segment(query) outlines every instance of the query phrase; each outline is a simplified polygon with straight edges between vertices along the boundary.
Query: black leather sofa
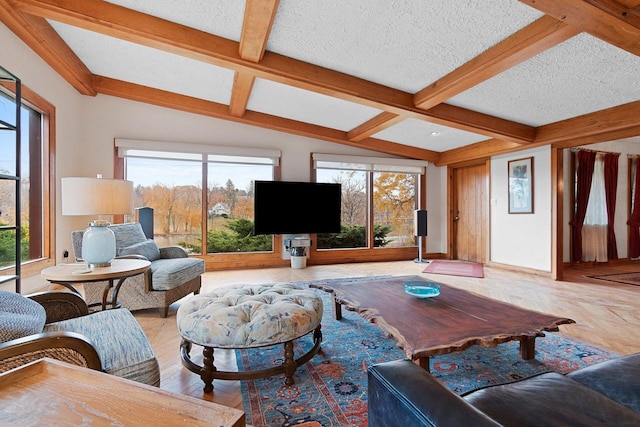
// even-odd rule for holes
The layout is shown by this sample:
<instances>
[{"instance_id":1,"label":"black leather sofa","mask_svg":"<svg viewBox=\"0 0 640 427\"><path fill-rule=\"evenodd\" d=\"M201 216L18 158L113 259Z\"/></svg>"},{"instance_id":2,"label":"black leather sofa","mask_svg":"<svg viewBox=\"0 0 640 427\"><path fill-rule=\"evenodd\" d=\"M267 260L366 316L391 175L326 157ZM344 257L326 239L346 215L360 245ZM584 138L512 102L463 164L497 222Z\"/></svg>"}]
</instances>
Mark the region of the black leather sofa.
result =
<instances>
[{"instance_id":1,"label":"black leather sofa","mask_svg":"<svg viewBox=\"0 0 640 427\"><path fill-rule=\"evenodd\" d=\"M565 375L554 373L545 373L514 382L481 388L460 396L452 392L425 370L409 360L401 360L374 365L368 368L368 427L419 426L595 426L601 425L618 426L640 426L640 353L622 357L581 369Z\"/></svg>"}]
</instances>

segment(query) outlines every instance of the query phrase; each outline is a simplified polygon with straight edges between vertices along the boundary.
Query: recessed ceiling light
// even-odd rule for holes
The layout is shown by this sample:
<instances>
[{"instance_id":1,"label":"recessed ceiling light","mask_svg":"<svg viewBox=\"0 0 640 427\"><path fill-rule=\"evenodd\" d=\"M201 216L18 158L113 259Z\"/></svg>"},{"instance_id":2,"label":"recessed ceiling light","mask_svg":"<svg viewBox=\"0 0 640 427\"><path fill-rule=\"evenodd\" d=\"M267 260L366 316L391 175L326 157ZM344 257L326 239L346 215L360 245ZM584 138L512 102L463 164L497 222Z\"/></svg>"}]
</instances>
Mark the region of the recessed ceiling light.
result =
<instances>
[{"instance_id":1,"label":"recessed ceiling light","mask_svg":"<svg viewBox=\"0 0 640 427\"><path fill-rule=\"evenodd\" d=\"M432 131L430 135L435 137L436 136L440 136L441 134L441 132L435 131L433 133Z\"/></svg>"}]
</instances>

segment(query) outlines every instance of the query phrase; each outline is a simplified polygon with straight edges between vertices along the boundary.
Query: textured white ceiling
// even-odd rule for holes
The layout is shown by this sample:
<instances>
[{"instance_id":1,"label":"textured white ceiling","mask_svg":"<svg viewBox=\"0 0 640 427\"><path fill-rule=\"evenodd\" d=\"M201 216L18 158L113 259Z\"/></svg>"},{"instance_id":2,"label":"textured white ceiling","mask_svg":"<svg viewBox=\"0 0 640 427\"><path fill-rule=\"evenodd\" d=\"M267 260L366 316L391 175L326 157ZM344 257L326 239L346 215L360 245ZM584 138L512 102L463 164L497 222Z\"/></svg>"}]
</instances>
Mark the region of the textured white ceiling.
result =
<instances>
[{"instance_id":1,"label":"textured white ceiling","mask_svg":"<svg viewBox=\"0 0 640 427\"><path fill-rule=\"evenodd\" d=\"M354 103L312 92L261 79L256 79L247 108L251 110L314 124L339 130L348 131L354 128L381 113L383 111Z\"/></svg>"},{"instance_id":2,"label":"textured white ceiling","mask_svg":"<svg viewBox=\"0 0 640 427\"><path fill-rule=\"evenodd\" d=\"M281 0L267 45L267 50L414 94L543 15L518 0ZM640 58L583 33L452 98L447 103L535 127L640 99ZM52 22L56 30L92 73L229 105L234 73L229 70L139 45ZM257 78L247 108L251 110L347 132L379 114L380 110ZM245 5L245 0L107 0L113 3L235 41L240 41ZM410 118L372 136L376 138L440 152L489 139L484 136Z\"/></svg>"},{"instance_id":3,"label":"textured white ceiling","mask_svg":"<svg viewBox=\"0 0 640 427\"><path fill-rule=\"evenodd\" d=\"M228 105L230 101L234 73L230 70L151 48L59 23L50 22L54 28L90 70L94 74L195 97Z\"/></svg>"},{"instance_id":4,"label":"textured white ceiling","mask_svg":"<svg viewBox=\"0 0 640 427\"><path fill-rule=\"evenodd\" d=\"M122 0L106 0L107 2L121 6L206 32L228 39L239 41L241 35L245 6L245 0Z\"/></svg>"},{"instance_id":5,"label":"textured white ceiling","mask_svg":"<svg viewBox=\"0 0 640 427\"><path fill-rule=\"evenodd\" d=\"M519 122L535 126L543 125L600 110L640 99L640 58L632 54L583 33L570 39L503 73L474 87L447 101L448 103Z\"/></svg>"},{"instance_id":6,"label":"textured white ceiling","mask_svg":"<svg viewBox=\"0 0 640 427\"><path fill-rule=\"evenodd\" d=\"M394 126L377 133L372 137L391 141L415 147L424 148L428 147L431 150L441 152L489 139L487 136L476 134L415 119L407 119Z\"/></svg>"},{"instance_id":7,"label":"textured white ceiling","mask_svg":"<svg viewBox=\"0 0 640 427\"><path fill-rule=\"evenodd\" d=\"M539 12L515 0L447 0L441 1L335 0L311 1L281 0L267 46L267 50L363 78L387 86L413 93L418 91L541 16Z\"/></svg>"}]
</instances>

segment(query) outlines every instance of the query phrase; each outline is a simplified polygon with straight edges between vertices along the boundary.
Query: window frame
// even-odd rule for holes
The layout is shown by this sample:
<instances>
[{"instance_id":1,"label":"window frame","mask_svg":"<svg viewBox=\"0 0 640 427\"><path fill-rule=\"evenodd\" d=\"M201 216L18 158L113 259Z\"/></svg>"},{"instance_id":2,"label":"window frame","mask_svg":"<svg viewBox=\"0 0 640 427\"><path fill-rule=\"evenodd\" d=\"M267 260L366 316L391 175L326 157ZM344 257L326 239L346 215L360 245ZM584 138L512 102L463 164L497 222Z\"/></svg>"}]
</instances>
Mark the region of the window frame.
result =
<instances>
[{"instance_id":1,"label":"window frame","mask_svg":"<svg viewBox=\"0 0 640 427\"><path fill-rule=\"evenodd\" d=\"M41 144L42 154L41 176L42 180L42 206L38 206L42 211L42 257L35 259L21 261L21 274L22 278L39 274L42 269L55 265L56 251L56 236L55 231L56 227L55 206L55 155L56 141L55 137L56 119L56 107L23 83L21 83L21 98L22 104L36 111L42 115L42 140ZM7 86L0 84L0 90L11 97L15 97L15 93ZM30 210L32 201L30 200ZM9 269L14 267L6 267Z\"/></svg>"},{"instance_id":2,"label":"window frame","mask_svg":"<svg viewBox=\"0 0 640 427\"><path fill-rule=\"evenodd\" d=\"M367 200L368 204L366 218L368 248L353 248L319 249L312 245L310 255L316 264L323 264L370 261L390 261L414 259L419 245L424 245L423 239L417 240L415 246L395 247L375 247L373 241L374 237L372 232L374 228L373 207L373 176L375 172L411 173L416 174L419 170L417 182L416 195L417 209L426 209L426 170L428 163L424 161L408 159L340 155L313 153L311 161L311 180L316 182L316 172L318 164L322 163L321 169L334 169L367 171ZM341 164L346 166L327 167L331 164ZM359 167L351 169L345 165L358 165Z\"/></svg>"},{"instance_id":3,"label":"window frame","mask_svg":"<svg viewBox=\"0 0 640 427\"><path fill-rule=\"evenodd\" d=\"M147 151L188 153L201 155L201 160L190 160L202 163L202 196L205 201L207 197L208 168L211 163L220 163L220 158L211 161L211 156L229 156L230 160L233 156L271 158L273 170L273 180L281 180L280 158L282 153L278 150L264 149L257 149L246 147L228 147L224 146L173 142L163 142L123 139L116 139L114 141L114 179L125 179L125 161L127 149L138 149ZM213 270L281 266L289 265L289 259L282 259L283 247L281 236L273 235L273 250L268 252L218 253L206 253L190 256L204 260L207 271ZM207 229L206 204L203 202L202 217L202 247L206 249ZM113 222L122 222L123 218L116 217ZM163 161L168 159L160 157Z\"/></svg>"}]
</instances>

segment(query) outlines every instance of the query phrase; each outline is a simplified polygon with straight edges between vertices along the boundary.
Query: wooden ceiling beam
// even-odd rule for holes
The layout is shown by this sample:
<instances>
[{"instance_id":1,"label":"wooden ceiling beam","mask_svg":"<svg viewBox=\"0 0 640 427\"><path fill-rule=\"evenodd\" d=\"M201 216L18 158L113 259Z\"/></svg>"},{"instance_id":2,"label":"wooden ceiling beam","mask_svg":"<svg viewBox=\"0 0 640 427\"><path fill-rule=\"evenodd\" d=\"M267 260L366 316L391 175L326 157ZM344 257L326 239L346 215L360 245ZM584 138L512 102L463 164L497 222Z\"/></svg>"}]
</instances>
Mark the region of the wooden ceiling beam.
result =
<instances>
[{"instance_id":1,"label":"wooden ceiling beam","mask_svg":"<svg viewBox=\"0 0 640 427\"><path fill-rule=\"evenodd\" d=\"M413 94L404 92L349 75L266 51L260 62L255 63L242 58L239 53L239 43L103 1L93 0L7 0L21 11L143 45L155 48L280 83L349 101L396 114L436 123L493 137L499 137L519 143L531 143L534 128L521 124L481 114L462 108L451 106L444 108L424 110L414 107Z\"/></svg>"},{"instance_id":2,"label":"wooden ceiling beam","mask_svg":"<svg viewBox=\"0 0 640 427\"><path fill-rule=\"evenodd\" d=\"M617 3L630 9L636 9L640 7L640 0L618 0ZM635 12L640 12L640 11L636 10Z\"/></svg>"},{"instance_id":3,"label":"wooden ceiling beam","mask_svg":"<svg viewBox=\"0 0 640 427\"><path fill-rule=\"evenodd\" d=\"M388 112L384 112L348 132L347 136L349 140L356 142L360 141L404 120L405 118L397 114Z\"/></svg>"},{"instance_id":4,"label":"wooden ceiling beam","mask_svg":"<svg viewBox=\"0 0 640 427\"><path fill-rule=\"evenodd\" d=\"M627 138L640 135L640 100L629 103L542 126L537 129L535 142L526 147L530 148L549 145L560 148L567 148ZM523 148L520 144L497 139L492 139L441 153L437 166L443 166L517 151Z\"/></svg>"},{"instance_id":5,"label":"wooden ceiling beam","mask_svg":"<svg viewBox=\"0 0 640 427\"><path fill-rule=\"evenodd\" d=\"M249 74L240 72L236 72L234 76L234 80L231 95L230 103L228 108L230 114L237 117L241 117L245 114L255 79L255 77Z\"/></svg>"},{"instance_id":6,"label":"wooden ceiling beam","mask_svg":"<svg viewBox=\"0 0 640 427\"><path fill-rule=\"evenodd\" d=\"M279 0L247 0L246 3L243 25L239 47L239 51L240 57L246 60L254 62L259 62L262 58L264 54L269 35L271 31L279 3ZM229 111L233 116L240 117L245 114L255 79L255 77L251 74L240 71L236 71L234 77L231 99L229 107Z\"/></svg>"},{"instance_id":7,"label":"wooden ceiling beam","mask_svg":"<svg viewBox=\"0 0 640 427\"><path fill-rule=\"evenodd\" d=\"M244 59L254 62L259 62L263 57L276 14L279 3L279 0L246 0L243 26L239 48L240 56Z\"/></svg>"},{"instance_id":8,"label":"wooden ceiling beam","mask_svg":"<svg viewBox=\"0 0 640 427\"><path fill-rule=\"evenodd\" d=\"M561 144L569 140L591 139L591 141L600 142L611 140L611 134L618 134L618 132L636 129L640 127L640 101L637 101L625 104L542 126L537 129L536 135L536 142L547 144ZM634 136L639 134L632 135L628 136Z\"/></svg>"},{"instance_id":9,"label":"wooden ceiling beam","mask_svg":"<svg viewBox=\"0 0 640 427\"><path fill-rule=\"evenodd\" d=\"M545 15L464 64L452 72L426 87L414 95L414 102L416 107L426 109L433 107L478 84L580 33L581 30L563 23L554 18Z\"/></svg>"},{"instance_id":10,"label":"wooden ceiling beam","mask_svg":"<svg viewBox=\"0 0 640 427\"><path fill-rule=\"evenodd\" d=\"M620 1L606 0L520 0L521 2L557 19L582 30L609 43L636 55L640 56L640 17L633 8L639 6L635 0Z\"/></svg>"},{"instance_id":11,"label":"wooden ceiling beam","mask_svg":"<svg viewBox=\"0 0 640 427\"><path fill-rule=\"evenodd\" d=\"M252 111L247 111L243 117L232 116L228 111L227 105L126 82L105 77L93 75L93 83L98 93L192 113L235 122L303 136L399 156L428 161L434 163L438 160L440 154L436 152L372 138L367 138L359 142L355 142L348 140L346 132Z\"/></svg>"},{"instance_id":12,"label":"wooden ceiling beam","mask_svg":"<svg viewBox=\"0 0 640 427\"><path fill-rule=\"evenodd\" d=\"M554 147L561 148L569 148L609 141L615 141L640 136L640 125L636 126L623 129L608 131L605 136L601 134L591 135L574 139L568 138L553 144Z\"/></svg>"},{"instance_id":13,"label":"wooden ceiling beam","mask_svg":"<svg viewBox=\"0 0 640 427\"><path fill-rule=\"evenodd\" d=\"M459 164L469 161L486 158L487 159L493 156L515 152L522 150L522 146L511 142L495 139L489 140L447 151L441 153L439 160L434 164L437 166L443 166ZM633 137L640 135L640 124L616 130L611 130L601 134L588 135L575 138L568 136L564 139L552 144L553 147L560 148L569 148L576 147L603 142L620 140ZM539 142L531 145L531 148L550 144Z\"/></svg>"},{"instance_id":14,"label":"wooden ceiling beam","mask_svg":"<svg viewBox=\"0 0 640 427\"><path fill-rule=\"evenodd\" d=\"M97 92L92 88L91 73L87 68L44 18L18 12L11 6L7 0L0 0L0 20L16 35L80 93L84 95L95 96Z\"/></svg>"},{"instance_id":15,"label":"wooden ceiling beam","mask_svg":"<svg viewBox=\"0 0 640 427\"><path fill-rule=\"evenodd\" d=\"M484 141L447 151L441 153L440 158L435 166L443 166L454 165L464 163L472 160L487 159L495 155L504 154L509 152L521 150L523 147L512 142L494 139Z\"/></svg>"},{"instance_id":16,"label":"wooden ceiling beam","mask_svg":"<svg viewBox=\"0 0 640 427\"><path fill-rule=\"evenodd\" d=\"M433 107L428 110L431 117L430 122L492 137L503 139L527 146L534 141L536 131L534 127L510 121L470 110L458 108L446 103L442 103ZM495 130L500 128L500 133Z\"/></svg>"}]
</instances>

